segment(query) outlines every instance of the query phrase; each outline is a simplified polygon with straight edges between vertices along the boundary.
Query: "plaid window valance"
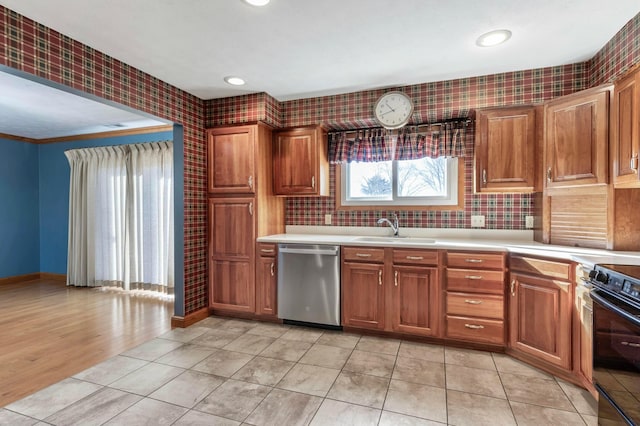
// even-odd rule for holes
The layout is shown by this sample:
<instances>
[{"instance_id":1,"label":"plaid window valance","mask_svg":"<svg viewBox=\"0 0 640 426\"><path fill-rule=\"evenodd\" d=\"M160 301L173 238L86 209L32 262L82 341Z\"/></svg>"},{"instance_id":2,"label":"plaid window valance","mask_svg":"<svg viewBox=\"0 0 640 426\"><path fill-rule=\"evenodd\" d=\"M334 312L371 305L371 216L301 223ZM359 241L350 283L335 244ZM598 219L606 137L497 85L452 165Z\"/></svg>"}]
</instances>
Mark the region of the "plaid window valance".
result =
<instances>
[{"instance_id":1,"label":"plaid window valance","mask_svg":"<svg viewBox=\"0 0 640 426\"><path fill-rule=\"evenodd\" d=\"M429 157L433 158L442 157L465 157L465 133L467 120L443 123L418 130L405 128L399 131L388 131L384 129L375 129L330 133L329 138L329 162L336 164L352 162L378 162L394 160L408 160Z\"/></svg>"}]
</instances>

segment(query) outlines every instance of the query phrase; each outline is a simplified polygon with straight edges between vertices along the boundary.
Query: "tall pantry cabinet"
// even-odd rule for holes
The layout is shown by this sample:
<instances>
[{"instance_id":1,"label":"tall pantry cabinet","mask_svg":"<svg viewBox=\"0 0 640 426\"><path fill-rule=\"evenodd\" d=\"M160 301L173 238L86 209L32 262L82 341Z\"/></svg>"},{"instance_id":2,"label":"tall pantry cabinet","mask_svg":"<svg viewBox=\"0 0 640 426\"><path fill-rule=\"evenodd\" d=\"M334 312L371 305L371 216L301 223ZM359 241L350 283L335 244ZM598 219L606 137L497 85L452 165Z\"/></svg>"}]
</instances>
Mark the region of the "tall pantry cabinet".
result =
<instances>
[{"instance_id":1,"label":"tall pantry cabinet","mask_svg":"<svg viewBox=\"0 0 640 426\"><path fill-rule=\"evenodd\" d=\"M263 273L263 268L256 268L256 237L284 232L284 199L274 196L272 176L272 130L263 123L210 129L207 131L208 143L208 250L209 276L209 306L212 311L231 313L257 314L257 295L272 294L268 289L256 289L256 283L263 285L273 285L273 280L256 279L256 274Z\"/></svg>"}]
</instances>

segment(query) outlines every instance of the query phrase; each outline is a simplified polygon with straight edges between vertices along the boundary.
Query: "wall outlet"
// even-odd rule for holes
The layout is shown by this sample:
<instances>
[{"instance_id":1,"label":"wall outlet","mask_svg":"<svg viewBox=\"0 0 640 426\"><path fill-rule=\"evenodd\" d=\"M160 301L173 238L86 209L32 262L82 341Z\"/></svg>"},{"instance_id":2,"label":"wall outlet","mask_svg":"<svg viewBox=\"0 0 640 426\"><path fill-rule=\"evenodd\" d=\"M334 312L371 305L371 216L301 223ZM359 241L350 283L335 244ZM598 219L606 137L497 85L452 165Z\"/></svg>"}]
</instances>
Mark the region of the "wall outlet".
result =
<instances>
[{"instance_id":1,"label":"wall outlet","mask_svg":"<svg viewBox=\"0 0 640 426\"><path fill-rule=\"evenodd\" d=\"M534 216L526 216L525 219L525 227L528 229L533 229L534 227Z\"/></svg>"},{"instance_id":2,"label":"wall outlet","mask_svg":"<svg viewBox=\"0 0 640 426\"><path fill-rule=\"evenodd\" d=\"M471 218L471 227L485 227L485 216L483 215L472 215Z\"/></svg>"},{"instance_id":3,"label":"wall outlet","mask_svg":"<svg viewBox=\"0 0 640 426\"><path fill-rule=\"evenodd\" d=\"M325 218L324 221L325 225L331 225L332 221L332 215L330 214L325 214Z\"/></svg>"}]
</instances>

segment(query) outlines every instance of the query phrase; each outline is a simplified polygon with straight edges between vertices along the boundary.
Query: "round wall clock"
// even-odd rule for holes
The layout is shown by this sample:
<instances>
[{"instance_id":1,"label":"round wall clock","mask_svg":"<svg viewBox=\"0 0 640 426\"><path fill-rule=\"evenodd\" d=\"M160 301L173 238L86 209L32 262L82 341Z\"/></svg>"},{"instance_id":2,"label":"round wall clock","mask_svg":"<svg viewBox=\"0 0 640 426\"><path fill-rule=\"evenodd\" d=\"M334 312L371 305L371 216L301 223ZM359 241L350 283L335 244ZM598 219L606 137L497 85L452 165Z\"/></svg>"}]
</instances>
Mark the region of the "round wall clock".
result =
<instances>
[{"instance_id":1,"label":"round wall clock","mask_svg":"<svg viewBox=\"0 0 640 426\"><path fill-rule=\"evenodd\" d=\"M377 100L374 109L374 115L376 120L384 127L388 129L395 129L400 128L407 124L411 117L414 107L411 98L403 92L395 91L385 93Z\"/></svg>"}]
</instances>

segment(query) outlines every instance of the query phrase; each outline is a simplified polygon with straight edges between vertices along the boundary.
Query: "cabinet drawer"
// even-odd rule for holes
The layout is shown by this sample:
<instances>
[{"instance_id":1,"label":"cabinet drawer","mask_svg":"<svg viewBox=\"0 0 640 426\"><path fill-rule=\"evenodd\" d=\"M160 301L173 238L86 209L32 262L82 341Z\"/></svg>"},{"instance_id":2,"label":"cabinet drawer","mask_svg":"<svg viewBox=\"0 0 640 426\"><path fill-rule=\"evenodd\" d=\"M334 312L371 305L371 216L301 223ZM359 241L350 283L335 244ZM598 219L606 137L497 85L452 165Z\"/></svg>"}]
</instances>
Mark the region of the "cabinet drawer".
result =
<instances>
[{"instance_id":1,"label":"cabinet drawer","mask_svg":"<svg viewBox=\"0 0 640 426\"><path fill-rule=\"evenodd\" d=\"M447 323L446 337L450 338L496 344L504 344L504 322L499 320L493 320L472 318L447 315L446 319Z\"/></svg>"},{"instance_id":2,"label":"cabinet drawer","mask_svg":"<svg viewBox=\"0 0 640 426\"><path fill-rule=\"evenodd\" d=\"M504 295L504 271L477 270L467 269L447 269L446 274L447 278L446 289L463 292L484 293Z\"/></svg>"},{"instance_id":3,"label":"cabinet drawer","mask_svg":"<svg viewBox=\"0 0 640 426\"><path fill-rule=\"evenodd\" d=\"M465 252L447 252L447 266L452 268L475 269L504 269L505 265L505 255L502 253L487 253Z\"/></svg>"},{"instance_id":4,"label":"cabinet drawer","mask_svg":"<svg viewBox=\"0 0 640 426\"><path fill-rule=\"evenodd\" d=\"M354 261L367 262L384 263L384 248L353 247L342 247L343 259L346 261Z\"/></svg>"},{"instance_id":5,"label":"cabinet drawer","mask_svg":"<svg viewBox=\"0 0 640 426\"><path fill-rule=\"evenodd\" d=\"M558 279L567 280L571 280L572 264L538 258L514 255L510 257L510 267L512 271L516 271L538 275L542 275Z\"/></svg>"},{"instance_id":6,"label":"cabinet drawer","mask_svg":"<svg viewBox=\"0 0 640 426\"><path fill-rule=\"evenodd\" d=\"M257 246L257 254L258 256L269 257L274 257L277 253L277 245L273 243L258 243Z\"/></svg>"},{"instance_id":7,"label":"cabinet drawer","mask_svg":"<svg viewBox=\"0 0 640 426\"><path fill-rule=\"evenodd\" d=\"M447 292L446 313L449 315L480 317L504 320L504 300L502 296L492 295L482 295L470 293L457 293Z\"/></svg>"},{"instance_id":8,"label":"cabinet drawer","mask_svg":"<svg viewBox=\"0 0 640 426\"><path fill-rule=\"evenodd\" d=\"M393 263L396 264L428 265L438 265L438 251L413 250L407 249L393 249Z\"/></svg>"}]
</instances>

